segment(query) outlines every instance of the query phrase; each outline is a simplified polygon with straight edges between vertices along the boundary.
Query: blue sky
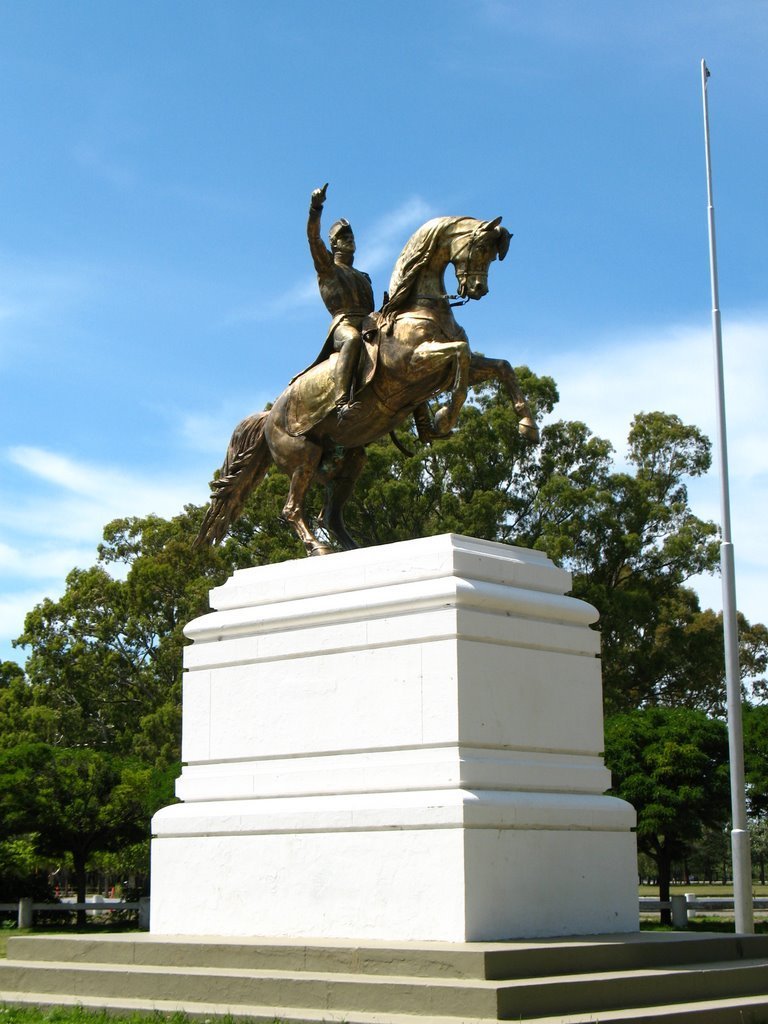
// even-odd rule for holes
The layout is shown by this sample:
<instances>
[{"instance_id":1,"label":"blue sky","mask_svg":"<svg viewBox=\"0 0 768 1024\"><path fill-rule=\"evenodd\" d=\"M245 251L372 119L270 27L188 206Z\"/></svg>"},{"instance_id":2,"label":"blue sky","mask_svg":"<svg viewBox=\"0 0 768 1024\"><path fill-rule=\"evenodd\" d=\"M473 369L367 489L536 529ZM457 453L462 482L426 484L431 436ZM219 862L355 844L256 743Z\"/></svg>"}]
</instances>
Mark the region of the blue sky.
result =
<instances>
[{"instance_id":1,"label":"blue sky","mask_svg":"<svg viewBox=\"0 0 768 1024\"><path fill-rule=\"evenodd\" d=\"M675 2L451 0L378 3L163 0L4 0L0 5L0 377L0 657L24 657L9 646L35 602L61 594L68 569L92 564L103 524L119 515L174 514L188 501L202 503L235 422L272 398L318 351L328 322L314 283L304 232L311 188L330 181L325 228L340 215L351 220L358 239L357 265L371 274L379 298L401 247L419 224L435 215L502 216L514 236L508 260L492 267L489 295L458 316L475 348L554 376L562 393L557 415L581 419L622 450L631 416L642 409L674 412L715 435L700 77L702 56L713 70L709 88L739 604L751 620L768 621L763 513L768 495L768 430L763 419L768 363L768 187L768 3L764 0ZM719 520L717 479L713 475L690 488L698 514ZM719 608L719 580L700 582L703 603Z\"/></svg>"}]
</instances>

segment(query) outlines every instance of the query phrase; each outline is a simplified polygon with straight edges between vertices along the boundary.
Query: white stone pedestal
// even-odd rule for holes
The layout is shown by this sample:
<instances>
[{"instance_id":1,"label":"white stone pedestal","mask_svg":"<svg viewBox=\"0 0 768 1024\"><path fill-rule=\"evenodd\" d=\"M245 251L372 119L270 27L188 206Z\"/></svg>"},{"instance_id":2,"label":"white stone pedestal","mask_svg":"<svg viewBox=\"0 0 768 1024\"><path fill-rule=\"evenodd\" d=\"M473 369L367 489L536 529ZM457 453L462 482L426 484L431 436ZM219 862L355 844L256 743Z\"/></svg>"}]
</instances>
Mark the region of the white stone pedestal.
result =
<instances>
[{"instance_id":1,"label":"white stone pedestal","mask_svg":"<svg viewBox=\"0 0 768 1024\"><path fill-rule=\"evenodd\" d=\"M611 782L600 755L603 743L598 635L587 627L598 618L592 606L566 596L571 577L538 552L452 535L242 570L211 594L213 612L188 624L183 714L183 771L176 788L182 803L161 810L153 820L151 931L161 934L468 941L637 930L638 915L634 812L627 803L602 795Z\"/></svg>"}]
</instances>

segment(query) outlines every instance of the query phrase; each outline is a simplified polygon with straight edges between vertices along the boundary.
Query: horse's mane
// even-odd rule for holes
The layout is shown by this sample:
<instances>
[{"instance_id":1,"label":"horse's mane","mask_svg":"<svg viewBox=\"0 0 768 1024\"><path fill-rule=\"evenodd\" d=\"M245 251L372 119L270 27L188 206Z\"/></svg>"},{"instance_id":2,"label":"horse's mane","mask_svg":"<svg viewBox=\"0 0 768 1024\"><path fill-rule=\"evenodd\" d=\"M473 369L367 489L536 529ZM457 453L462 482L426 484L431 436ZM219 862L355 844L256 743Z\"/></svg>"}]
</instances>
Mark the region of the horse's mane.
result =
<instances>
[{"instance_id":1,"label":"horse's mane","mask_svg":"<svg viewBox=\"0 0 768 1024\"><path fill-rule=\"evenodd\" d=\"M405 307L418 274L430 259L444 232L451 228L457 228L465 222L476 225L476 219L467 217L437 217L427 222L414 233L406 244L394 266L389 288L389 298L382 308L382 316L385 320L390 320Z\"/></svg>"}]
</instances>

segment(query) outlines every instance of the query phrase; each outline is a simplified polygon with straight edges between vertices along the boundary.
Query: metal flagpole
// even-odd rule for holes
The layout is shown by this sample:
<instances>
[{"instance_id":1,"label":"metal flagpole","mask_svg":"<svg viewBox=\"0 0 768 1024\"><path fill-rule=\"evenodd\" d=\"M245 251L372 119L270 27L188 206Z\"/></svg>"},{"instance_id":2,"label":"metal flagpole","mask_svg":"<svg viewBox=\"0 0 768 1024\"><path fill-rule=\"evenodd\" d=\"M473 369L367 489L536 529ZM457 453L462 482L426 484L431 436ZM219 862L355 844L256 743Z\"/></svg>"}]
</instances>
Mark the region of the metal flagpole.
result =
<instances>
[{"instance_id":1,"label":"metal flagpole","mask_svg":"<svg viewBox=\"0 0 768 1024\"><path fill-rule=\"evenodd\" d=\"M746 809L740 676L733 544L731 538L731 531L723 366L721 321L719 303L714 213L712 186L707 93L707 80L711 74L703 59L701 65L708 204L709 247L712 302L712 314L718 418L722 529L721 564L726 687L727 695L732 823L731 842L734 890L735 928L737 933L754 933L751 858Z\"/></svg>"}]
</instances>

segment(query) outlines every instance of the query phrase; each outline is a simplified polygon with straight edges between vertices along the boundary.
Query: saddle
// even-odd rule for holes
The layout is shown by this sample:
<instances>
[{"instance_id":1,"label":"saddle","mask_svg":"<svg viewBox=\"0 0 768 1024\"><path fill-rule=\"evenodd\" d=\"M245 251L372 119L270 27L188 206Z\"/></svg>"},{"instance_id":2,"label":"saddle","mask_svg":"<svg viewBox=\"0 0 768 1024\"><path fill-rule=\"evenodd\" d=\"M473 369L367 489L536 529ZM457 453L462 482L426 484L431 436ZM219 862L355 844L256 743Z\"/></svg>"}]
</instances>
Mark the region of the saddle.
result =
<instances>
[{"instance_id":1,"label":"saddle","mask_svg":"<svg viewBox=\"0 0 768 1024\"><path fill-rule=\"evenodd\" d=\"M335 393L334 370L338 355L334 352L293 379L288 390L286 413L286 431L293 436L303 436L335 409ZM361 332L363 341L353 387L353 396L358 396L372 381L377 367L379 344L379 314L371 313L363 323Z\"/></svg>"}]
</instances>

